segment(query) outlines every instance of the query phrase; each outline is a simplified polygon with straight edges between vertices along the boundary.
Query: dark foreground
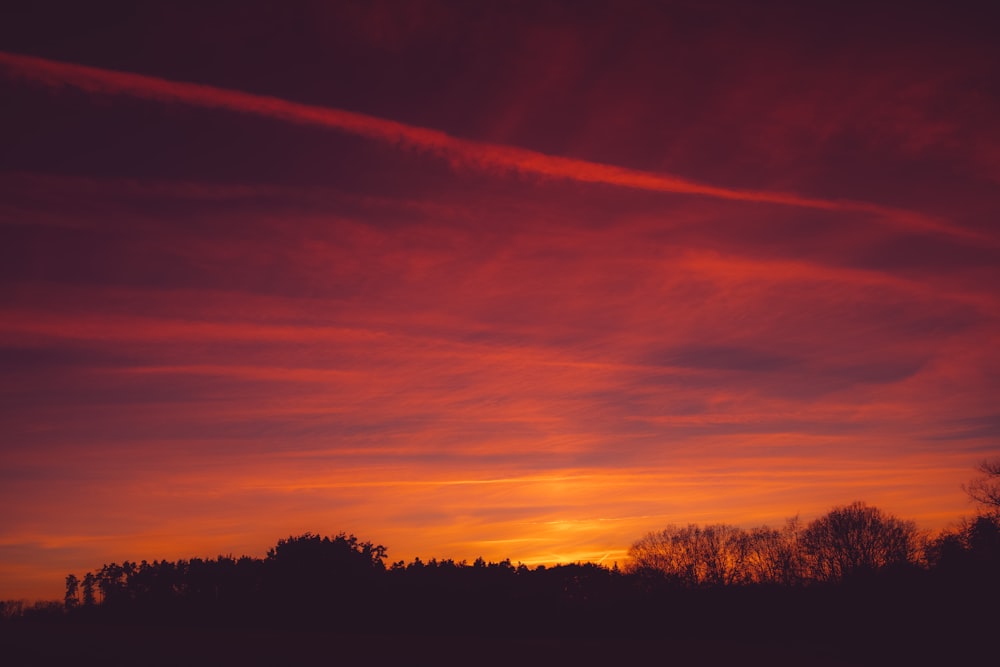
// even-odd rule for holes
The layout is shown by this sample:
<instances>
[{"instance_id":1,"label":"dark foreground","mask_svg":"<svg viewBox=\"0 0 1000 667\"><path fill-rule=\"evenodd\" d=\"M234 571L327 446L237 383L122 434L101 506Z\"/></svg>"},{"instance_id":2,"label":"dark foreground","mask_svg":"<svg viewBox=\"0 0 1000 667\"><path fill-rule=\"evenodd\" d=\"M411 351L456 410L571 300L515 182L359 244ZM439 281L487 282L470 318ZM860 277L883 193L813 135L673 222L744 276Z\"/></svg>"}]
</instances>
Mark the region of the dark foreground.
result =
<instances>
[{"instance_id":1,"label":"dark foreground","mask_svg":"<svg viewBox=\"0 0 1000 667\"><path fill-rule=\"evenodd\" d=\"M320 631L152 627L32 623L27 622L0 626L0 662L8 666L123 665L149 666L292 665L505 665L756 665L829 667L874 664L861 656L837 655L828 648L769 642L750 643L708 639L530 638L346 635Z\"/></svg>"},{"instance_id":2,"label":"dark foreground","mask_svg":"<svg viewBox=\"0 0 1000 667\"><path fill-rule=\"evenodd\" d=\"M654 665L789 666L979 665L996 663L1000 588L984 581L906 578L889 585L881 579L864 586L698 590L668 589L631 593L611 588L602 599L528 597L517 602L479 590L445 597L439 587L411 599L399 593L381 598L339 599L320 606L229 606L213 609L198 605L146 608L130 605L33 614L0 620L0 666L164 665L207 666L354 665L368 667L384 665L588 665L642 667Z\"/></svg>"}]
</instances>

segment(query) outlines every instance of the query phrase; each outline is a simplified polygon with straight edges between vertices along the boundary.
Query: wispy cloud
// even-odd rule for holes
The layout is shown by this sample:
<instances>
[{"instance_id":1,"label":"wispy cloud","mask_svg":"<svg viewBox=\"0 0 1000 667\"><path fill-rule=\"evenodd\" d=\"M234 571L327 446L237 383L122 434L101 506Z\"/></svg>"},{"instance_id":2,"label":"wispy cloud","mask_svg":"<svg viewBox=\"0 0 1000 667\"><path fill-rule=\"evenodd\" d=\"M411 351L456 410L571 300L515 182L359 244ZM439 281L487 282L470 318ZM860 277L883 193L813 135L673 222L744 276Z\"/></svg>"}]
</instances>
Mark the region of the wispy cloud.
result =
<instances>
[{"instance_id":1,"label":"wispy cloud","mask_svg":"<svg viewBox=\"0 0 1000 667\"><path fill-rule=\"evenodd\" d=\"M0 52L0 67L8 78L19 78L50 87L69 86L94 94L131 96L161 102L247 113L292 123L320 126L439 156L457 167L468 167L659 192L702 196L719 199L868 214L888 224L913 231L941 234L968 240L993 241L981 233L955 226L919 213L862 201L831 200L775 191L736 189L695 182L677 176L551 155L516 147L492 144L455 137L441 131L409 125L352 111L304 104L269 96L258 95L200 84L173 81L150 76L110 70L16 54Z\"/></svg>"}]
</instances>

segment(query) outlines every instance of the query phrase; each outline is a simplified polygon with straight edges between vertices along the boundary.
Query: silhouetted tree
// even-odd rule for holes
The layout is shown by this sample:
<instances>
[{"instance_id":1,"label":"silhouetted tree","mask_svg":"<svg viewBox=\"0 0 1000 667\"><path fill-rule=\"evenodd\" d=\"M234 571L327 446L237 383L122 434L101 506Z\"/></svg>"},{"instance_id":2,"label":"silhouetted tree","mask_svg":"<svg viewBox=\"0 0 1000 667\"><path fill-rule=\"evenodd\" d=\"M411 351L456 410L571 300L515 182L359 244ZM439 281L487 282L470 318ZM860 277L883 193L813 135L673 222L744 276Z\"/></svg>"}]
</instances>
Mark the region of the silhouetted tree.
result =
<instances>
[{"instance_id":1,"label":"silhouetted tree","mask_svg":"<svg viewBox=\"0 0 1000 667\"><path fill-rule=\"evenodd\" d=\"M915 561L917 549L917 532L914 524L884 513L859 501L850 505L836 508L810 523L802 533L801 544L812 578L827 581L836 581L861 572L872 572L891 565L911 564Z\"/></svg>"},{"instance_id":2,"label":"silhouetted tree","mask_svg":"<svg viewBox=\"0 0 1000 667\"><path fill-rule=\"evenodd\" d=\"M984 560L991 561L996 565L1000 566L1000 531L1000 517L989 515L977 517L970 522L967 528L969 549L975 553L980 554Z\"/></svg>"},{"instance_id":3,"label":"silhouetted tree","mask_svg":"<svg viewBox=\"0 0 1000 667\"><path fill-rule=\"evenodd\" d=\"M967 494L988 513L1000 513L1000 459L982 461L977 468L981 475L963 487Z\"/></svg>"},{"instance_id":4,"label":"silhouetted tree","mask_svg":"<svg viewBox=\"0 0 1000 667\"><path fill-rule=\"evenodd\" d=\"M271 608L304 619L337 618L341 624L363 624L376 605L378 577L385 572L386 549L381 545L360 541L355 536L342 533L332 538L307 533L281 540L268 553L263 565L263 582L264 594Z\"/></svg>"},{"instance_id":5,"label":"silhouetted tree","mask_svg":"<svg viewBox=\"0 0 1000 667\"><path fill-rule=\"evenodd\" d=\"M97 579L92 572L88 571L84 576L82 583L83 603L83 607L93 607L96 603L95 590L97 583Z\"/></svg>"},{"instance_id":6,"label":"silhouetted tree","mask_svg":"<svg viewBox=\"0 0 1000 667\"><path fill-rule=\"evenodd\" d=\"M662 531L648 534L631 546L625 568L628 573L656 573L673 582L688 586L705 584L726 586L735 584L770 583L789 585L801 582L807 575L800 540L802 530L797 517L787 520L785 528L777 529L763 526L747 530L723 524L704 526L690 525L683 528L671 526Z\"/></svg>"},{"instance_id":7,"label":"silhouetted tree","mask_svg":"<svg viewBox=\"0 0 1000 667\"><path fill-rule=\"evenodd\" d=\"M121 600L124 587L124 572L122 567L116 563L112 563L103 565L96 575L98 587L101 593L102 599L102 604L116 604Z\"/></svg>"},{"instance_id":8,"label":"silhouetted tree","mask_svg":"<svg viewBox=\"0 0 1000 667\"><path fill-rule=\"evenodd\" d=\"M801 527L797 516L787 520L783 529L778 529L762 526L750 530L747 535L748 544L744 564L746 571L744 578L746 582L788 585L800 583L806 575L803 556L799 543Z\"/></svg>"},{"instance_id":9,"label":"silhouetted tree","mask_svg":"<svg viewBox=\"0 0 1000 667\"><path fill-rule=\"evenodd\" d=\"M75 574L68 574L65 580L66 588L64 598L64 605L66 610L71 610L77 607L79 603L79 587L80 583Z\"/></svg>"},{"instance_id":10,"label":"silhouetted tree","mask_svg":"<svg viewBox=\"0 0 1000 667\"><path fill-rule=\"evenodd\" d=\"M9 599L5 600L0 600L0 619L8 619L17 618L23 616L25 610L28 606L28 601L21 599Z\"/></svg>"},{"instance_id":11,"label":"silhouetted tree","mask_svg":"<svg viewBox=\"0 0 1000 667\"><path fill-rule=\"evenodd\" d=\"M724 524L701 526L691 524L685 527L670 526L659 532L650 533L633 544L629 549L627 568L629 572L646 571L658 572L681 584L690 586L702 584L727 585L742 582L747 575L747 557L750 544L745 531L736 527Z\"/></svg>"}]
</instances>

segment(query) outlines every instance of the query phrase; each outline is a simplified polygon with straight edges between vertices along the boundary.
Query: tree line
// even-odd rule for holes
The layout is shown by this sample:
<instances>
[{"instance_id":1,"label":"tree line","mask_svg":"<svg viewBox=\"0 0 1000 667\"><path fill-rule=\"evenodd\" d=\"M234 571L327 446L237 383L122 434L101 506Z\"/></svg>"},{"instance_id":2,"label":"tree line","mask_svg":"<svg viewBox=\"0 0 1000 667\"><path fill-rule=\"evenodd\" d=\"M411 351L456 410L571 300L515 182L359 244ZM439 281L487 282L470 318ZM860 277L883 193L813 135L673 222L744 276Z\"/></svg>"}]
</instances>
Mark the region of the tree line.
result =
<instances>
[{"instance_id":1,"label":"tree line","mask_svg":"<svg viewBox=\"0 0 1000 667\"><path fill-rule=\"evenodd\" d=\"M979 464L980 475L962 488L980 507L976 517L933 536L920 532L913 521L906 521L861 502L835 508L804 526L796 517L788 520L781 529L764 526L748 529L725 524L673 526L648 534L631 545L625 570L633 574L659 577L685 587L761 584L796 585L838 582L888 571L926 570L941 573L967 572L977 577L993 577L1000 569L1000 459Z\"/></svg>"},{"instance_id":2,"label":"tree line","mask_svg":"<svg viewBox=\"0 0 1000 667\"><path fill-rule=\"evenodd\" d=\"M749 587L803 587L840 584L876 578L963 577L994 582L1000 573L1000 513L984 513L956 528L931 537L921 533L912 521L905 521L858 501L832 510L805 525L793 518L780 528L763 526L749 529L723 524L672 526L650 533L633 543L622 568L586 563L531 568L505 560L499 562L439 560L388 563L386 547L348 535L322 536L310 533L279 540L264 558L221 556L214 558L110 563L81 577L67 575L64 607L69 613L186 614L260 614L265 610L295 610L319 617L363 615L391 602L396 610L414 608L429 598L467 606L473 600L504 604L538 599L584 605L588 599L632 594L636 591Z\"/></svg>"},{"instance_id":3,"label":"tree line","mask_svg":"<svg viewBox=\"0 0 1000 667\"><path fill-rule=\"evenodd\" d=\"M934 536L920 532L913 523L861 502L836 507L806 524L794 518L779 527L744 528L723 524L670 526L635 540L622 567L583 563L530 567L509 561L434 559L390 562L385 546L342 533L330 536L308 533L279 540L262 558L250 556L113 562L79 576L68 574L63 602L30 608L6 602L0 616L38 616L64 623L147 624L157 626L321 628L346 633L534 636L715 638L721 631L737 642L772 636L778 628L782 641L820 644L848 658L861 644L883 647L877 658L896 663L900 644L915 636L938 637L938 654L928 645L913 649L914 657L952 659L955 642L990 636L1000 619L995 602L1000 594L1000 507L983 494L1000 481L1000 466L967 488L985 500L978 515Z\"/></svg>"},{"instance_id":4,"label":"tree line","mask_svg":"<svg viewBox=\"0 0 1000 667\"><path fill-rule=\"evenodd\" d=\"M756 584L795 584L836 581L865 572L919 565L932 542L923 540L914 523L901 520L859 501L850 505L836 508L805 526L796 518L791 519L780 529L763 526L748 530L727 524L674 526L647 535L633 544L628 553L627 572L661 575L685 586Z\"/></svg>"},{"instance_id":5,"label":"tree line","mask_svg":"<svg viewBox=\"0 0 1000 667\"><path fill-rule=\"evenodd\" d=\"M997 514L982 514L932 538L921 533L912 521L904 521L862 502L835 508L804 526L796 517L780 528L764 526L748 529L725 524L673 526L650 533L633 543L622 568L590 564L530 568L504 560L499 562L439 560L386 563L387 548L343 533L330 537L308 533L279 540L264 558L221 556L214 558L110 563L81 577L67 575L64 602L65 610L134 607L152 608L193 601L243 606L262 600L303 602L295 598L321 595L340 596L390 588L401 590L437 587L440 594L513 586L526 596L534 582L566 573L574 586L562 580L557 587L567 595L584 580L659 580L663 587L709 587L751 585L801 586L897 572L964 572L986 577L1000 566L1000 521Z\"/></svg>"}]
</instances>

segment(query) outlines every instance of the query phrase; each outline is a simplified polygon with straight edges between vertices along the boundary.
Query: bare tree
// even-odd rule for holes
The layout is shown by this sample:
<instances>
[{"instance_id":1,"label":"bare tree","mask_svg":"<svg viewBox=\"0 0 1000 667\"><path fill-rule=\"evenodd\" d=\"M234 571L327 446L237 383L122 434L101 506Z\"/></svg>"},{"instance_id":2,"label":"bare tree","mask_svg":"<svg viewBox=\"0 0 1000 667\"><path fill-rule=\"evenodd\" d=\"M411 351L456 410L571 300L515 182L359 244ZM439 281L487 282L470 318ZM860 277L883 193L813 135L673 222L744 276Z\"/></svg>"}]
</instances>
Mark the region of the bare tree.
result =
<instances>
[{"instance_id":1,"label":"bare tree","mask_svg":"<svg viewBox=\"0 0 1000 667\"><path fill-rule=\"evenodd\" d=\"M918 533L914 523L901 520L859 501L850 505L836 508L810 523L802 534L801 544L812 579L835 581L864 571L873 571L889 566L916 562L918 547Z\"/></svg>"},{"instance_id":2,"label":"bare tree","mask_svg":"<svg viewBox=\"0 0 1000 667\"><path fill-rule=\"evenodd\" d=\"M701 526L691 524L685 527L669 526L662 531L650 533L634 543L629 549L626 569L633 572L642 571L653 571L662 573L679 583L691 586L703 584L726 585L744 582L748 571L747 561L750 542L748 534L742 529L724 524Z\"/></svg>"},{"instance_id":3,"label":"bare tree","mask_svg":"<svg viewBox=\"0 0 1000 667\"><path fill-rule=\"evenodd\" d=\"M1000 512L1000 458L982 461L976 468L982 474L967 485L963 485L963 489L973 500L979 504L989 513Z\"/></svg>"},{"instance_id":4,"label":"bare tree","mask_svg":"<svg viewBox=\"0 0 1000 667\"><path fill-rule=\"evenodd\" d=\"M748 544L745 562L745 581L755 583L774 583L789 585L800 583L805 575L802 553L798 543L802 530L797 516L787 520L784 528L776 529L765 526L754 528L747 534Z\"/></svg>"},{"instance_id":5,"label":"bare tree","mask_svg":"<svg viewBox=\"0 0 1000 667\"><path fill-rule=\"evenodd\" d=\"M700 539L696 541L695 548L696 557L699 562L699 576L703 582L715 585L729 585L743 582L747 574L746 561L750 543L746 532L739 528L724 524L707 525L701 529Z\"/></svg>"}]
</instances>

